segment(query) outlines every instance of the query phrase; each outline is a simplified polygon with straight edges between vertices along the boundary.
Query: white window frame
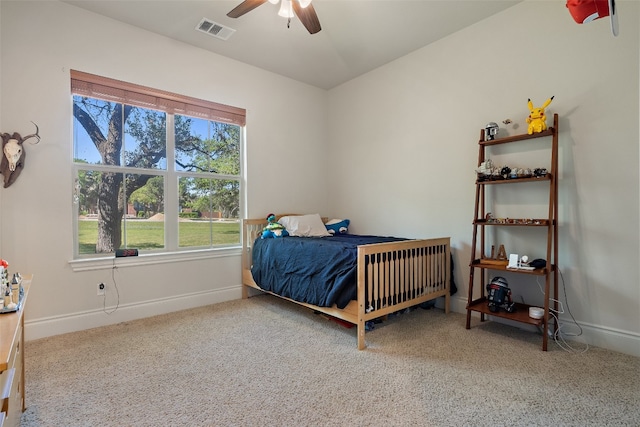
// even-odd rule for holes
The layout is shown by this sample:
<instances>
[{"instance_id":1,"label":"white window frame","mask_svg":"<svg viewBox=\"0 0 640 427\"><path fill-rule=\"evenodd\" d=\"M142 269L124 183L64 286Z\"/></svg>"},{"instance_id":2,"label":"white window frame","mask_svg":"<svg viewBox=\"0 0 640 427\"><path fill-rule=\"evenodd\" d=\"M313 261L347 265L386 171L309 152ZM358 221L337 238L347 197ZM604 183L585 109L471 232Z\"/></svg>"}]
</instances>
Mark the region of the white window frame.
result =
<instances>
[{"instance_id":1,"label":"white window frame","mask_svg":"<svg viewBox=\"0 0 640 427\"><path fill-rule=\"evenodd\" d=\"M72 191L76 191L76 179L79 170L100 170L127 173L161 175L165 177L164 194L165 226L165 248L157 251L146 251L137 257L115 258L113 254L80 255L78 248L78 224L77 205L73 205L73 259L68 262L74 271L82 271L111 268L116 265L125 267L130 266L234 256L241 255L242 233L242 220L246 215L246 160L245 156L246 138L246 110L184 96L77 71L71 69L72 89L70 101L73 110L73 95L77 95L164 111L166 115L167 137L166 158L167 170L155 169L131 168L124 166L113 167L108 165L83 164L75 162L71 154L72 174ZM238 217L240 234L238 244L217 247L199 248L180 248L178 238L178 180L182 177L199 177L238 180L240 189L239 193L240 203ZM175 170L174 118L175 114L235 124L240 127L240 175L206 174ZM73 113L71 116L73 130Z\"/></svg>"}]
</instances>

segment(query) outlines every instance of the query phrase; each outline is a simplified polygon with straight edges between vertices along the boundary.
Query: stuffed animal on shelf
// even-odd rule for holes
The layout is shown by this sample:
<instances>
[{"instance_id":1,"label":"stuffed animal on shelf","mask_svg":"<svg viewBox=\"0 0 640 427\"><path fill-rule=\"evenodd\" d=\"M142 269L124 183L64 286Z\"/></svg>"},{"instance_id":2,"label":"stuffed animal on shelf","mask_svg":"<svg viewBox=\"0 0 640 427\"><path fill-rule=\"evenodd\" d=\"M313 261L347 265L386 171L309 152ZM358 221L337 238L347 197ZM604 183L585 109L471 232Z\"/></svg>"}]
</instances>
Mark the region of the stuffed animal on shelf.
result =
<instances>
[{"instance_id":1,"label":"stuffed animal on shelf","mask_svg":"<svg viewBox=\"0 0 640 427\"><path fill-rule=\"evenodd\" d=\"M261 237L262 239L269 238L275 238L288 236L289 234L284 226L277 222L275 215L271 213L267 217L268 225L264 227L263 232Z\"/></svg>"},{"instance_id":2,"label":"stuffed animal on shelf","mask_svg":"<svg viewBox=\"0 0 640 427\"><path fill-rule=\"evenodd\" d=\"M528 106L530 113L525 122L528 124L528 134L539 133L547 129L546 120L545 109L549 106L552 101L554 97L552 97L546 100L542 107L538 108L534 108L533 104L529 98L528 101Z\"/></svg>"}]
</instances>

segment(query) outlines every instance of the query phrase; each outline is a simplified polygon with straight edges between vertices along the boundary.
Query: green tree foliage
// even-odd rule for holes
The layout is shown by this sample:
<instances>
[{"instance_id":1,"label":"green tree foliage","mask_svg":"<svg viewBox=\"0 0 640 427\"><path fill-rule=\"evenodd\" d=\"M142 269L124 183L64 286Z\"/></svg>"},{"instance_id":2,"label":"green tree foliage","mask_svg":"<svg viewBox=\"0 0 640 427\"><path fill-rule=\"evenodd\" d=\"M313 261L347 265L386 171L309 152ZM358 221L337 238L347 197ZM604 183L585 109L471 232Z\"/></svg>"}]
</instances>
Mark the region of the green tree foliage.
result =
<instances>
[{"instance_id":1,"label":"green tree foliage","mask_svg":"<svg viewBox=\"0 0 640 427\"><path fill-rule=\"evenodd\" d=\"M206 137L194 135L192 128L195 119L175 114L174 119L176 168L181 171L214 173L217 179L199 178L180 180L180 204L199 211L207 206L209 211L218 210L228 217L237 217L239 205L239 180L225 179L225 175L237 177L240 172L240 127L233 125L209 121L209 131ZM166 136L166 113L84 97L74 97L73 113L76 119L85 130L100 154L102 165L120 166L122 161L128 167L151 169L165 168L167 155ZM96 206L98 217L98 238L95 252L112 252L121 246L122 219L127 202L143 204L159 212L164 209L164 193L162 177L145 174L128 174L125 181L123 173L109 172L81 171L79 178L79 184L84 192L81 206L91 207Z\"/></svg>"},{"instance_id":2,"label":"green tree foliage","mask_svg":"<svg viewBox=\"0 0 640 427\"><path fill-rule=\"evenodd\" d=\"M146 184L133 192L129 197L128 202L134 205L135 211L144 211L147 217L154 213L163 212L164 200L164 181L162 176L154 176L147 180Z\"/></svg>"},{"instance_id":3,"label":"green tree foliage","mask_svg":"<svg viewBox=\"0 0 640 427\"><path fill-rule=\"evenodd\" d=\"M180 149L183 153L190 153L189 162L179 162L180 166L191 171L212 173L222 177L227 176L238 176L240 172L240 130L238 126L215 122L209 122L210 137L206 138L197 138L181 142ZM181 205L202 213L221 212L223 217L230 218L237 217L239 208L239 181L235 180L203 178L197 178L181 180Z\"/></svg>"},{"instance_id":4,"label":"green tree foliage","mask_svg":"<svg viewBox=\"0 0 640 427\"><path fill-rule=\"evenodd\" d=\"M79 197L77 201L79 205L81 213L90 214L96 214L95 208L98 202L98 189L101 178L101 173L96 171L90 171L80 170L78 176L77 188L75 190L75 194ZM76 159L76 162L88 163L87 162Z\"/></svg>"}]
</instances>

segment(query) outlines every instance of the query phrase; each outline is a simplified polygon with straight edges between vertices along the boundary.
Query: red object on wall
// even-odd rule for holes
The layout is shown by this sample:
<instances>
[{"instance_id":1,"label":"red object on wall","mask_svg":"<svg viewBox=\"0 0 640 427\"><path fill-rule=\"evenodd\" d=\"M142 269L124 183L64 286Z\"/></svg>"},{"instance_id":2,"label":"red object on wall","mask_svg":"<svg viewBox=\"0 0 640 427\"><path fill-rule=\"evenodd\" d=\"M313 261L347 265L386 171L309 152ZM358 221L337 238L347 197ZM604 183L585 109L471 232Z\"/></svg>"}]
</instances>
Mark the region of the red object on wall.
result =
<instances>
[{"instance_id":1,"label":"red object on wall","mask_svg":"<svg viewBox=\"0 0 640 427\"><path fill-rule=\"evenodd\" d=\"M618 26L617 13L615 4L615 0L567 0L566 6L574 20L579 24L588 23L598 19L610 16L612 33L616 36L618 35Z\"/></svg>"}]
</instances>

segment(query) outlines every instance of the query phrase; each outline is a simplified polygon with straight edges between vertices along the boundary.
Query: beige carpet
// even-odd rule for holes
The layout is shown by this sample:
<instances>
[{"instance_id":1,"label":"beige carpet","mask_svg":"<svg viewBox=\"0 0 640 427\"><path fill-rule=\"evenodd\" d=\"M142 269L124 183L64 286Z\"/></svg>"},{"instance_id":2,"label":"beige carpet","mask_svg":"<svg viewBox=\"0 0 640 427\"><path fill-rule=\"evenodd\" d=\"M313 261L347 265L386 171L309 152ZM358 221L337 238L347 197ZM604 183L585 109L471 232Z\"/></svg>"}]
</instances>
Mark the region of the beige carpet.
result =
<instances>
[{"instance_id":1,"label":"beige carpet","mask_svg":"<svg viewBox=\"0 0 640 427\"><path fill-rule=\"evenodd\" d=\"M355 328L347 329L308 310L267 295L240 300L26 343L26 391L27 409L22 418L23 426L549 426L640 426L640 359L594 347L584 354L569 354L552 343L548 352L540 351L541 336L501 324L475 322L471 331L464 328L464 315L419 309L393 317L367 334L368 350L356 350Z\"/></svg>"}]
</instances>

